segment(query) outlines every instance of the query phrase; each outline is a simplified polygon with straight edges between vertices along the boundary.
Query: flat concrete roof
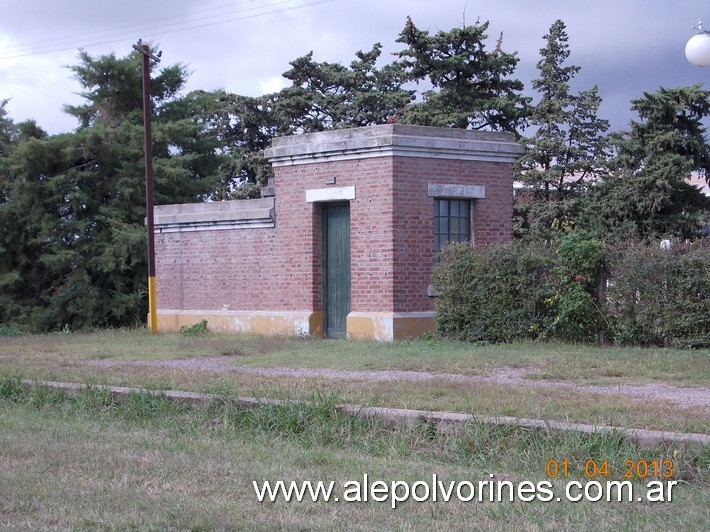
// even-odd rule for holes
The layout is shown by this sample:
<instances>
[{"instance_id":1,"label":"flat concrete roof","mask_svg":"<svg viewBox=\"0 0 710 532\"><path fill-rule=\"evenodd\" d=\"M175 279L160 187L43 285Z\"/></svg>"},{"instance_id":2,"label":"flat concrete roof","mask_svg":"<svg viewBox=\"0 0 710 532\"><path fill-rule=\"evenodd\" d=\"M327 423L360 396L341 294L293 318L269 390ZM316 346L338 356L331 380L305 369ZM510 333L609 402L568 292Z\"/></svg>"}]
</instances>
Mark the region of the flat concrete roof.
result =
<instances>
[{"instance_id":1,"label":"flat concrete roof","mask_svg":"<svg viewBox=\"0 0 710 532\"><path fill-rule=\"evenodd\" d=\"M482 131L397 124L387 124L366 127L335 130L273 138L272 147L265 150L265 155L274 167L370 157L399 156L501 162L515 162L524 149L516 140L512 133Z\"/></svg>"}]
</instances>

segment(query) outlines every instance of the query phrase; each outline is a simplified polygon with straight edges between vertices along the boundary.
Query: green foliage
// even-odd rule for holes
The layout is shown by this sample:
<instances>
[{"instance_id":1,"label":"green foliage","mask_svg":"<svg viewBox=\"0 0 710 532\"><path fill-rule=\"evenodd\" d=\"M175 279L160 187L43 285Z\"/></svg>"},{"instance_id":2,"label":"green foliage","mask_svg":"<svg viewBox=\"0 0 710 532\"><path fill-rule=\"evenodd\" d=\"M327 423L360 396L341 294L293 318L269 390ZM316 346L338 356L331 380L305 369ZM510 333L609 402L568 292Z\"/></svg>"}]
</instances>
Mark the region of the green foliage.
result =
<instances>
[{"instance_id":1,"label":"green foliage","mask_svg":"<svg viewBox=\"0 0 710 532\"><path fill-rule=\"evenodd\" d=\"M358 51L350 65L313 61L313 51L290 62L292 68L283 74L293 84L278 93L262 99L261 110L270 116L269 126L275 125L280 134L310 132L341 128L400 122L423 125L511 131L524 124L529 99L521 95L523 83L511 77L518 63L517 55L502 52L500 40L493 51L485 50L487 23L430 34L415 27L409 18L397 41L407 47L398 54L399 60L378 67L382 46L378 42L368 51ZM407 88L408 82L433 87L419 94L419 101L415 102L417 91Z\"/></svg>"},{"instance_id":2,"label":"green foliage","mask_svg":"<svg viewBox=\"0 0 710 532\"><path fill-rule=\"evenodd\" d=\"M601 174L608 155L608 140L605 133L609 126L608 121L597 118L601 99L596 88L571 95L568 84L581 67L563 65L570 55L564 23L559 19L551 26L549 34L545 36L546 46L540 50L542 57L537 66L541 75L531 85L540 95L540 101L532 107L529 122L536 130L532 136L524 139L525 151L516 165L516 177L526 188L516 197L516 236L537 239L547 239L558 233L574 229L580 206L580 196L586 192L590 181Z\"/></svg>"},{"instance_id":3,"label":"green foliage","mask_svg":"<svg viewBox=\"0 0 710 532\"><path fill-rule=\"evenodd\" d=\"M27 386L24 385L20 376L16 375L3 374L0 378L0 400L16 403L21 401L28 392Z\"/></svg>"},{"instance_id":4,"label":"green foliage","mask_svg":"<svg viewBox=\"0 0 710 532\"><path fill-rule=\"evenodd\" d=\"M5 99L0 101L0 155L6 156L12 142L15 130L15 126L12 121L7 115L5 108L9 100Z\"/></svg>"},{"instance_id":5,"label":"green foliage","mask_svg":"<svg viewBox=\"0 0 710 532\"><path fill-rule=\"evenodd\" d=\"M0 326L0 337L8 337L21 336L23 333L19 328L14 325L10 324L2 323Z\"/></svg>"},{"instance_id":6,"label":"green foliage","mask_svg":"<svg viewBox=\"0 0 710 532\"><path fill-rule=\"evenodd\" d=\"M230 199L238 200L239 199L252 199L261 197L261 192L262 188L260 184L254 183L245 183L241 185L236 187L232 191L230 195Z\"/></svg>"},{"instance_id":7,"label":"green foliage","mask_svg":"<svg viewBox=\"0 0 710 532\"><path fill-rule=\"evenodd\" d=\"M638 112L641 120L632 122L631 131L618 134L612 137L618 154L611 163L611 174L593 188L585 198L580 224L601 236L622 239L634 238L651 239L674 237L691 240L699 237L701 229L706 225L710 202L700 191L687 183L687 178L694 172L707 176L710 165L710 150L705 137L706 129L702 122L710 113L710 93L697 86L663 89L633 101L632 109Z\"/></svg>"},{"instance_id":8,"label":"green foliage","mask_svg":"<svg viewBox=\"0 0 710 532\"><path fill-rule=\"evenodd\" d=\"M77 132L47 137L30 123L20 127L4 163L0 215L0 286L0 322L15 324L32 331L53 331L69 324L74 331L98 326L127 326L141 321L147 312L145 292L147 263L142 103L140 61L135 53L121 60L112 55L93 58L82 51L79 65L71 68L84 89L85 103L65 108L81 123ZM154 102L153 145L155 203L182 203L201 200L214 188L220 161L214 140L204 136L204 125L190 111L190 101L183 103L176 96L185 82L185 68L179 65L167 67L154 75L151 88Z\"/></svg>"},{"instance_id":9,"label":"green foliage","mask_svg":"<svg viewBox=\"0 0 710 532\"><path fill-rule=\"evenodd\" d=\"M180 329L180 333L186 336L204 336L208 330L207 326L208 324L207 320L203 319L203 320L190 326L182 326Z\"/></svg>"},{"instance_id":10,"label":"green foliage","mask_svg":"<svg viewBox=\"0 0 710 532\"><path fill-rule=\"evenodd\" d=\"M505 470L529 463L543 471L552 453L569 461L570 469L583 471L586 460L608 461L609 471L625 471L624 462L640 450L620 432L611 431L586 434L572 430L531 430L515 425L497 425L473 419L454 435L439 429L434 422L424 420L414 429L408 427L394 428L373 416L352 414L343 410L336 395L315 393L302 400L273 401L265 400L256 408L245 408L229 393L214 399L208 404L192 404L169 398L163 393L135 391L119 398L108 390L98 387L67 391L39 384L27 384L18 376L0 375L0 402L33 409L38 413L60 416L66 423L78 417L124 423L129 427L151 427L160 433L168 432L182 442L185 436L191 441L207 433L210 438L227 438L230 443L235 434L251 436L262 435L300 445L320 447L330 457L334 449L357 448L373 457L415 457L419 460L436 460L440 463L473 465L495 461ZM645 450L647 456L672 458L677 467L677 479L705 486L707 479L708 450L689 447L679 449L657 448ZM174 451L175 440L168 440L167 444Z\"/></svg>"},{"instance_id":11,"label":"green foliage","mask_svg":"<svg viewBox=\"0 0 710 532\"><path fill-rule=\"evenodd\" d=\"M473 248L467 243L451 245L443 252L440 266L436 268L434 275L434 286L437 294L436 307L436 327L439 334L469 341L500 342L520 338L544 336L549 329L552 317L550 303L553 292L546 278L550 276L550 251L539 245L523 245L517 242L504 246L493 246Z\"/></svg>"},{"instance_id":12,"label":"green foliage","mask_svg":"<svg viewBox=\"0 0 710 532\"><path fill-rule=\"evenodd\" d=\"M393 120L401 110L407 106L413 97L413 91L402 88L407 78L400 64L394 63L378 69L377 62L381 54L382 45L377 42L369 52L358 51L349 67L339 64L313 62L313 51L291 62L292 69L284 73L284 77L292 82L292 86L281 91L276 102L275 109L293 133L321 131L327 129L383 124Z\"/></svg>"},{"instance_id":13,"label":"green foliage","mask_svg":"<svg viewBox=\"0 0 710 532\"><path fill-rule=\"evenodd\" d=\"M347 441L348 437L356 434L363 437L368 429L375 428L375 423L371 419L357 417L343 412L338 407L338 398L332 394L323 394L316 392L308 400L293 400L276 403L265 400L258 408L246 411L233 409L225 414L230 426L239 431L264 431L283 438L314 444L332 444L343 440Z\"/></svg>"},{"instance_id":14,"label":"green foliage","mask_svg":"<svg viewBox=\"0 0 710 532\"><path fill-rule=\"evenodd\" d=\"M190 93L183 98L170 103L163 113L164 117L176 121L183 120L187 116L191 117L192 125L203 132L191 145L185 147L185 152L203 164L210 163L202 172L216 177L209 197L214 200L242 199L241 186L265 186L273 173L271 166L263 156L263 150L269 146L273 137L289 133L288 125L274 108L276 99L274 95L258 97L247 97L228 93L222 90L210 92L197 90ZM205 152L213 153L211 158L200 157Z\"/></svg>"},{"instance_id":15,"label":"green foliage","mask_svg":"<svg viewBox=\"0 0 710 532\"><path fill-rule=\"evenodd\" d=\"M529 98L522 97L523 83L516 79L511 79L519 60L515 53L502 52L502 35L493 51L486 50L488 22L454 29L447 32L440 31L433 35L416 27L410 17L397 40L408 47L398 53L410 81L427 84L434 88L423 93L423 101L408 107L401 122L423 125L479 129L488 129L514 132L516 128L524 124Z\"/></svg>"},{"instance_id":16,"label":"green foliage","mask_svg":"<svg viewBox=\"0 0 710 532\"><path fill-rule=\"evenodd\" d=\"M505 245L475 249L466 244L451 246L444 252L442 262L435 272L435 288L437 292L437 332L442 335L473 341L509 341L522 338L557 338L591 343L601 333L618 344L657 345L667 347L705 347L710 345L707 322L710 311L710 245L705 240L690 244L676 244L669 250L661 250L658 245L628 244L614 248L579 234L570 234L553 247L515 242Z\"/></svg>"},{"instance_id":17,"label":"green foliage","mask_svg":"<svg viewBox=\"0 0 710 532\"><path fill-rule=\"evenodd\" d=\"M597 300L596 286L599 279L604 258L604 245L599 241L589 239L574 233L563 238L556 249L556 260L553 269L556 279L556 292L553 298L556 309L556 315L551 325L551 332L558 337L575 341L592 341L602 326L602 317Z\"/></svg>"},{"instance_id":18,"label":"green foliage","mask_svg":"<svg viewBox=\"0 0 710 532\"><path fill-rule=\"evenodd\" d=\"M689 174L707 172L710 158L703 122L710 112L709 92L697 86L661 90L631 102L641 121L631 123L631 131L612 136L616 155L606 174L607 122L596 117L601 102L596 88L571 95L568 88L579 67L564 64L570 56L564 22L556 20L546 37L533 86L541 98L531 109L520 81L512 78L518 62L517 54L503 52L502 36L493 50L486 49L488 22L430 34L408 20L397 41L404 46L395 61L382 65L381 44L360 52L349 65L314 61L312 52L293 61L284 76L292 85L277 93L258 97L245 97L221 91L195 91L181 97L187 74L185 65L151 66L156 204L257 197L274 173L262 153L276 135L395 122L512 131L530 121L538 130L529 138L517 172L529 189L517 206L516 235L545 242L580 228L599 239L678 237L694 240L708 220L709 201L684 181ZM129 326L142 321L147 312L143 132L140 54L92 56L82 51L71 71L81 86L82 103L64 107L79 123L74 133L50 136L31 121L16 124L6 115L6 100L0 100L0 321L7 330L53 331L68 326L74 331L99 326ZM510 317L479 309L480 331L467 327L465 337L482 338L508 339L519 334L588 339L599 323L594 285L570 280L555 269L544 270L551 281L538 289L545 296L532 307L533 318L522 318L513 302L533 285L523 265L549 256L534 257L534 247L530 256L505 259L514 264L504 280L479 268L478 274L500 288L493 299L509 306ZM616 333L635 342L637 324L627 321ZM416 84L429 88L421 93L409 88ZM692 325L677 325L687 335ZM605 178L590 185L590 176Z\"/></svg>"},{"instance_id":19,"label":"green foliage","mask_svg":"<svg viewBox=\"0 0 710 532\"><path fill-rule=\"evenodd\" d=\"M674 241L669 249L662 249L657 244L623 245L611 256L611 277L608 292L609 319L613 324L613 336L618 343L687 347L710 347L710 328L707 323L710 312L710 243L706 238L691 244Z\"/></svg>"}]
</instances>

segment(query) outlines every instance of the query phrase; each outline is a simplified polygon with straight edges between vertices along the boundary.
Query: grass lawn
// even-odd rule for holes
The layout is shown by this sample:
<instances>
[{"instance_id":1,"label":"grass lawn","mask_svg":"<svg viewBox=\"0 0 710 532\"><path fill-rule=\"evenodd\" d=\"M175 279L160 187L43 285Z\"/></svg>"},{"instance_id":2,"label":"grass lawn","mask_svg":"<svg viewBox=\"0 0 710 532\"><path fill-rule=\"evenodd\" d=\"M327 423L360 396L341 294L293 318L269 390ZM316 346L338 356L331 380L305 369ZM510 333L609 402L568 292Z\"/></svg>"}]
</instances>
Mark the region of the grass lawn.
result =
<instances>
[{"instance_id":1,"label":"grass lawn","mask_svg":"<svg viewBox=\"0 0 710 532\"><path fill-rule=\"evenodd\" d=\"M694 387L710 383L710 350L607 349L551 343L525 343L485 346L430 339L384 344L380 343L212 334L196 337L136 330L0 338L0 530L84 529L115 530L469 530L473 529L510 530L703 530L710 524L710 449L638 449L614 435L583 436L577 433L537 432L472 423L462 435L433 434L426 424L414 430L386 428L369 419L345 416L332 407L336 402L612 424L708 433L710 413L704 408L684 408L662 401L632 401L623 395L484 383L471 384L437 379L422 382L255 375L129 365L129 361L225 356L224 361L246 366L442 372L486 376L502 368L526 368L530 379L606 385L657 383ZM552 500L480 502L405 501L392 510L390 501L259 502L254 487L266 481L334 481L336 494L342 497L346 482L365 480L431 482L434 474L443 483L551 482ZM563 493L567 481L623 481L628 462L673 462L672 480L677 482L672 501L653 502L643 499L650 476L631 478L635 496L631 502L569 502ZM108 394L94 388L74 396L54 389L20 387L17 377L168 389L194 390L222 394L224 401L208 408L187 408L155 397L137 396L116 404ZM242 412L228 400L233 394L292 400L286 404ZM547 478L549 460L567 464L569 477ZM607 474L586 478L585 465L608 463ZM96 366L96 361L113 361L110 367Z\"/></svg>"},{"instance_id":2,"label":"grass lawn","mask_svg":"<svg viewBox=\"0 0 710 532\"><path fill-rule=\"evenodd\" d=\"M482 375L499 366L527 367L534 368L541 379L554 379L606 384L651 382L660 380L679 385L707 385L710 380L710 350L649 349L645 348L609 348L548 342L530 342L479 346L468 343L436 339L422 339L389 343L286 337L270 337L248 334L213 334L191 337L176 333L149 334L145 329L133 330L108 330L85 334L58 334L9 337L0 339L0 357L17 361L29 358L33 361L64 364L91 359L110 359L133 360L185 358L201 356L237 355L239 365L267 367L325 368L359 370L387 370L391 369L458 373L466 375Z\"/></svg>"},{"instance_id":3,"label":"grass lawn","mask_svg":"<svg viewBox=\"0 0 710 532\"><path fill-rule=\"evenodd\" d=\"M412 431L386 429L374 421L337 414L331 396L311 397L311 403L297 402L250 411L238 410L227 401L208 409L188 408L159 398L137 395L122 403L114 403L108 394L94 389L75 396L41 387L31 390L6 377L0 384L0 530L82 529L117 530L508 530L704 530L710 522L710 450L691 455L663 448L638 451L614 436L582 436L571 433L526 432L514 427L494 427L473 424L466 433L455 436L430 433L425 427ZM259 502L253 485L266 481L333 481L340 496L347 481L363 481L366 473L371 481L432 482L433 474L445 483L493 481L514 483L551 481L552 500L490 502L485 496L482 502L405 501L392 510L390 501L345 502L341 501ZM588 460L609 465L608 475L598 474L594 481L622 480L626 460L673 460L673 480L677 481L671 502L638 501L651 477L632 479L634 500L621 502L569 502L564 495L564 484L572 479L587 484L583 471ZM569 477L549 479L546 470L549 459L569 463Z\"/></svg>"},{"instance_id":4,"label":"grass lawn","mask_svg":"<svg viewBox=\"0 0 710 532\"><path fill-rule=\"evenodd\" d=\"M710 350L687 350L620 348L602 349L590 346L535 342L479 346L458 342L430 339L390 343L321 340L249 335L210 334L194 338L176 333L152 335L143 330L126 331L103 331L87 334L59 334L0 338L0 372L20 374L28 378L189 390L285 399L308 397L315 391L333 394L342 401L355 404L470 413L483 416L500 415L605 424L620 426L708 433L710 414L702 407L681 408L664 400L635 401L616 393L593 393L575 390L525 387L485 383L462 383L437 379L424 382L348 380L319 377L280 377L222 372L203 372L172 368L125 365L120 361L166 359L229 355L229 363L255 367L325 368L351 370L396 370L427 371L486 376L503 367L526 368L530 380L551 380L595 385L620 386L629 384L666 383L677 386L707 386L710 381ZM86 363L104 360L120 363L106 368Z\"/></svg>"}]
</instances>

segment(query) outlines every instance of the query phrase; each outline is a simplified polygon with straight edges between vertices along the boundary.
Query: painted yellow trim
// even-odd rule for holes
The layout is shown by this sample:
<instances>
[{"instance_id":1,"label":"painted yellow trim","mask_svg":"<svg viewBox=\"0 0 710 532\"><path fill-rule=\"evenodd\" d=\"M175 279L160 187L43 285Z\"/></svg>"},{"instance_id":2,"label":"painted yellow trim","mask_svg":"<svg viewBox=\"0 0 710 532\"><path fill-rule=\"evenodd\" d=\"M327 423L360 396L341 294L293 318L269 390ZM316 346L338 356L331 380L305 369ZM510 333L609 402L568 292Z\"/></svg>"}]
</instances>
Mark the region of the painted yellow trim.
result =
<instances>
[{"instance_id":1,"label":"painted yellow trim","mask_svg":"<svg viewBox=\"0 0 710 532\"><path fill-rule=\"evenodd\" d=\"M434 312L352 312L347 316L346 326L349 339L368 339L380 341L393 341L416 337L434 331Z\"/></svg>"},{"instance_id":2,"label":"painted yellow trim","mask_svg":"<svg viewBox=\"0 0 710 532\"><path fill-rule=\"evenodd\" d=\"M229 332L249 332L267 335L281 335L298 336L309 335L321 337L323 333L323 315L321 311L245 311L223 310L181 310L161 309L158 315L158 324L161 331L177 331L184 326L191 326L203 320L207 320L209 330ZM434 331L434 312L351 312L347 318L346 325L348 337L355 339L368 339L380 341L393 341L415 337Z\"/></svg>"},{"instance_id":3,"label":"painted yellow trim","mask_svg":"<svg viewBox=\"0 0 710 532\"><path fill-rule=\"evenodd\" d=\"M148 276L148 289L149 307L148 328L151 333L158 333L158 327L156 290L156 277L152 276Z\"/></svg>"},{"instance_id":4,"label":"painted yellow trim","mask_svg":"<svg viewBox=\"0 0 710 532\"><path fill-rule=\"evenodd\" d=\"M198 310L189 311L179 310L161 309L158 315L159 326L161 331L177 331L184 326L191 326L203 320L207 320L209 330L228 332L250 332L267 335L322 336L323 316L321 311L262 311Z\"/></svg>"}]
</instances>

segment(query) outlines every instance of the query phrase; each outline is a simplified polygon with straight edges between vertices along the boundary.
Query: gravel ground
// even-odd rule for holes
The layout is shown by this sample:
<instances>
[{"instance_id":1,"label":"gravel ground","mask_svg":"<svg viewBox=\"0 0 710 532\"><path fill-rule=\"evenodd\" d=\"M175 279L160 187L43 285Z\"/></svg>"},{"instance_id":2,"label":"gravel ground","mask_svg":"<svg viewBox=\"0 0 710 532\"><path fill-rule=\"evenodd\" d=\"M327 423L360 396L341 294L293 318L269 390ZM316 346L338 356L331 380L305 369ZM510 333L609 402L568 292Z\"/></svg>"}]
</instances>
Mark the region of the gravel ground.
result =
<instances>
[{"instance_id":1,"label":"gravel ground","mask_svg":"<svg viewBox=\"0 0 710 532\"><path fill-rule=\"evenodd\" d=\"M528 378L529 372L524 368L516 368L505 366L496 368L493 374L488 376L474 376L446 373L391 370L381 371L359 370L339 370L320 368L297 368L279 367L273 368L251 367L230 364L236 358L221 356L219 357L201 357L186 359L151 361L123 361L101 360L87 361L88 364L106 367L121 365L129 365L218 372L227 372L276 377L317 378L382 381L406 380L417 382L440 380L462 383L487 383L542 388L559 389L602 394L621 394L635 400L662 400L683 407L703 407L710 408L710 387L679 387L664 383L629 385L588 385L559 381Z\"/></svg>"}]
</instances>

